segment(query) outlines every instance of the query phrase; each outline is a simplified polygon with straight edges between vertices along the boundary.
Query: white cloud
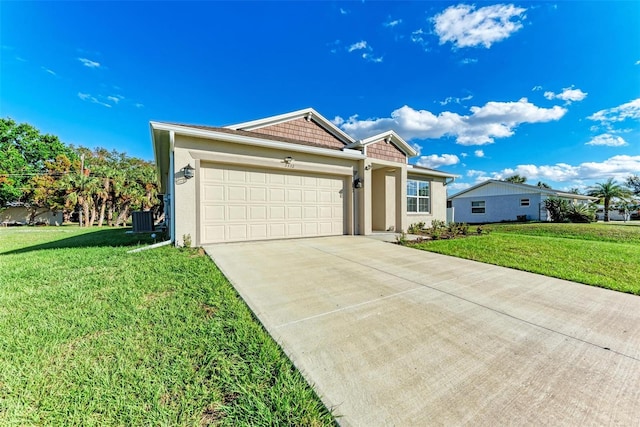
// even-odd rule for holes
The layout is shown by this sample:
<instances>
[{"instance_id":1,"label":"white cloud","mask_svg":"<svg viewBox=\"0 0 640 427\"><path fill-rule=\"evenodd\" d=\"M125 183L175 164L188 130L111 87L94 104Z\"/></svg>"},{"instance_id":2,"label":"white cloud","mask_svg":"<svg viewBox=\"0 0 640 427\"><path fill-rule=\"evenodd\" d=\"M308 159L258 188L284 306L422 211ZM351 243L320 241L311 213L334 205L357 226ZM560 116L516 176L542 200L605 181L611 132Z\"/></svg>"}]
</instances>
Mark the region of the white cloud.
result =
<instances>
[{"instance_id":1,"label":"white cloud","mask_svg":"<svg viewBox=\"0 0 640 427\"><path fill-rule=\"evenodd\" d=\"M349 14L349 11L345 9L341 8L339 10L341 15L345 15Z\"/></svg>"},{"instance_id":2,"label":"white cloud","mask_svg":"<svg viewBox=\"0 0 640 427\"><path fill-rule=\"evenodd\" d=\"M620 122L629 119L640 119L640 98L638 98L629 102L613 108L601 110L588 117L588 119L595 121L599 121L603 123L612 122Z\"/></svg>"},{"instance_id":3,"label":"white cloud","mask_svg":"<svg viewBox=\"0 0 640 427\"><path fill-rule=\"evenodd\" d=\"M460 104L464 101L471 100L473 97L473 95L469 95L461 98L459 97L448 97L444 100L439 102L441 106L442 105L446 105L450 103L453 103Z\"/></svg>"},{"instance_id":4,"label":"white cloud","mask_svg":"<svg viewBox=\"0 0 640 427\"><path fill-rule=\"evenodd\" d=\"M446 111L436 115L426 110L416 110L406 105L393 111L390 118L379 118L359 120L357 115L351 116L346 120L342 119L340 127L348 133L357 138L362 138L391 129L395 131L405 139L416 139L451 137L455 137L458 144L465 145L481 145L493 143L496 138L505 138L513 135L517 126L523 123L538 123L559 120L568 111L564 108L557 106L548 109L535 106L523 98L516 102L489 102L481 107L470 107L471 115L462 115Z\"/></svg>"},{"instance_id":5,"label":"white cloud","mask_svg":"<svg viewBox=\"0 0 640 427\"><path fill-rule=\"evenodd\" d=\"M383 22L383 26L392 28L402 23L402 19L398 19L394 20L390 20L384 23Z\"/></svg>"},{"instance_id":6,"label":"white cloud","mask_svg":"<svg viewBox=\"0 0 640 427\"><path fill-rule=\"evenodd\" d=\"M419 159L416 164L419 166L435 169L442 166L454 165L459 163L460 159L456 155L452 154L445 154L441 155L431 154L433 155L423 156L419 157Z\"/></svg>"},{"instance_id":7,"label":"white cloud","mask_svg":"<svg viewBox=\"0 0 640 427\"><path fill-rule=\"evenodd\" d=\"M347 48L348 52L352 52L356 50L368 49L368 45L366 41L363 40L363 41L358 42L351 45Z\"/></svg>"},{"instance_id":8,"label":"white cloud","mask_svg":"<svg viewBox=\"0 0 640 427\"><path fill-rule=\"evenodd\" d=\"M91 68L98 68L102 65L99 62L93 61L86 58L78 58L79 61L85 66Z\"/></svg>"},{"instance_id":9,"label":"white cloud","mask_svg":"<svg viewBox=\"0 0 640 427\"><path fill-rule=\"evenodd\" d=\"M635 65L640 65L640 60L639 60L635 62Z\"/></svg>"},{"instance_id":10,"label":"white cloud","mask_svg":"<svg viewBox=\"0 0 640 427\"><path fill-rule=\"evenodd\" d=\"M533 87L532 90L533 91L539 91L543 89L543 87L539 85L537 85Z\"/></svg>"},{"instance_id":11,"label":"white cloud","mask_svg":"<svg viewBox=\"0 0 640 427\"><path fill-rule=\"evenodd\" d=\"M136 103L133 105L137 108L143 108L144 106L144 104L140 103Z\"/></svg>"},{"instance_id":12,"label":"white cloud","mask_svg":"<svg viewBox=\"0 0 640 427\"><path fill-rule=\"evenodd\" d=\"M550 100L557 99L565 100L567 104L577 101L581 101L586 98L588 94L579 89L574 89L572 85L571 87L567 88L563 88L563 91L557 94L553 92L549 91L544 92L544 97Z\"/></svg>"},{"instance_id":13,"label":"white cloud","mask_svg":"<svg viewBox=\"0 0 640 427\"><path fill-rule=\"evenodd\" d=\"M461 60L460 63L464 65L473 64L478 62L478 59L474 58L465 58Z\"/></svg>"},{"instance_id":14,"label":"white cloud","mask_svg":"<svg viewBox=\"0 0 640 427\"><path fill-rule=\"evenodd\" d=\"M48 73L49 74L50 74L57 77L57 73L52 70L47 68L43 66L42 65L41 69Z\"/></svg>"},{"instance_id":15,"label":"white cloud","mask_svg":"<svg viewBox=\"0 0 640 427\"><path fill-rule=\"evenodd\" d=\"M412 42L417 44L421 46L425 51L429 51L428 45L429 45L425 38L425 33L421 27L420 29L416 30L411 33L410 39Z\"/></svg>"},{"instance_id":16,"label":"white cloud","mask_svg":"<svg viewBox=\"0 0 640 427\"><path fill-rule=\"evenodd\" d=\"M471 187L471 184L467 183L459 182L455 182L447 185L447 190L452 192L456 190L460 191Z\"/></svg>"},{"instance_id":17,"label":"white cloud","mask_svg":"<svg viewBox=\"0 0 640 427\"><path fill-rule=\"evenodd\" d=\"M450 42L459 48L483 45L487 49L494 43L505 39L523 27L522 22L526 17L524 13L527 9L516 7L511 4L500 4L483 7L476 10L476 6L460 4L456 6L451 6L433 18L435 30L440 40L440 44Z\"/></svg>"},{"instance_id":18,"label":"white cloud","mask_svg":"<svg viewBox=\"0 0 640 427\"><path fill-rule=\"evenodd\" d=\"M107 96L107 99L116 104L118 104L122 99L123 101L124 97L120 95L113 95L111 96Z\"/></svg>"},{"instance_id":19,"label":"white cloud","mask_svg":"<svg viewBox=\"0 0 640 427\"><path fill-rule=\"evenodd\" d=\"M467 172L467 176L476 178L476 182L480 182L488 179L502 179L517 174L524 176L530 181L541 180L546 180L560 182L583 180L604 180L612 177L619 181L624 181L629 175L636 174L640 167L640 156L618 155L605 160L601 162L585 162L578 165L572 165L565 163L559 163L552 165L543 165L539 166L530 164L526 165L519 165L514 168L507 168L500 171L487 173L482 171L478 171L472 170Z\"/></svg>"},{"instance_id":20,"label":"white cloud","mask_svg":"<svg viewBox=\"0 0 640 427\"><path fill-rule=\"evenodd\" d=\"M461 152L463 153L460 153L460 155L462 158L466 158L468 155L469 154L465 152Z\"/></svg>"},{"instance_id":21,"label":"white cloud","mask_svg":"<svg viewBox=\"0 0 640 427\"><path fill-rule=\"evenodd\" d=\"M620 136L616 136L606 133L594 137L588 142L584 145L601 146L607 146L614 147L625 146L629 144Z\"/></svg>"},{"instance_id":22,"label":"white cloud","mask_svg":"<svg viewBox=\"0 0 640 427\"><path fill-rule=\"evenodd\" d=\"M484 151L479 149L474 151L474 155L479 158L483 158L485 155Z\"/></svg>"},{"instance_id":23,"label":"white cloud","mask_svg":"<svg viewBox=\"0 0 640 427\"><path fill-rule=\"evenodd\" d=\"M101 101L95 97L90 94L86 93L78 92L77 96L82 100L100 105L101 105L108 108L112 108L112 105L109 104Z\"/></svg>"},{"instance_id":24,"label":"white cloud","mask_svg":"<svg viewBox=\"0 0 640 427\"><path fill-rule=\"evenodd\" d=\"M370 61L370 62L379 63L383 62L383 57L375 57L369 53L363 53L362 56L363 59Z\"/></svg>"}]
</instances>

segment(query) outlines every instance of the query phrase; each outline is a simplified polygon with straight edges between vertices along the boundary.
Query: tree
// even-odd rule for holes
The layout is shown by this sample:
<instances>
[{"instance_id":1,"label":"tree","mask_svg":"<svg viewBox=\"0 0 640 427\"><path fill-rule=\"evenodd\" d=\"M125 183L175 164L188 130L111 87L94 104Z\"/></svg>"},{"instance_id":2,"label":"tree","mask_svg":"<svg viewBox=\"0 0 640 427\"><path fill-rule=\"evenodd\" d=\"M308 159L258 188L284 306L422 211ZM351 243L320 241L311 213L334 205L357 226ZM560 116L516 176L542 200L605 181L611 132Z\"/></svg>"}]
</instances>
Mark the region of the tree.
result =
<instances>
[{"instance_id":1,"label":"tree","mask_svg":"<svg viewBox=\"0 0 640 427\"><path fill-rule=\"evenodd\" d=\"M551 186L541 181L538 181L537 186L538 187L540 188L551 189Z\"/></svg>"},{"instance_id":2,"label":"tree","mask_svg":"<svg viewBox=\"0 0 640 427\"><path fill-rule=\"evenodd\" d=\"M623 199L630 195L630 191L619 185L613 178L609 178L605 183L597 183L588 189L587 195L600 198L600 203L604 203L604 221L609 223L609 211L612 199Z\"/></svg>"},{"instance_id":3,"label":"tree","mask_svg":"<svg viewBox=\"0 0 640 427\"><path fill-rule=\"evenodd\" d=\"M20 203L30 210L30 215L32 222L39 210L47 209L46 199L40 185L49 185L53 181L40 179L48 174L52 173L49 168L60 155L72 160L76 157L72 149L64 144L55 136L48 134L42 134L34 127L26 123L18 124L10 118L0 118L0 206L15 202Z\"/></svg>"},{"instance_id":4,"label":"tree","mask_svg":"<svg viewBox=\"0 0 640 427\"><path fill-rule=\"evenodd\" d=\"M513 175L504 179L505 182L520 183L522 184L526 182L527 180L527 178L518 174L514 174L516 175Z\"/></svg>"},{"instance_id":5,"label":"tree","mask_svg":"<svg viewBox=\"0 0 640 427\"><path fill-rule=\"evenodd\" d=\"M631 175L633 176L629 176L626 180L626 186L630 188L634 195L640 196L640 176L636 175Z\"/></svg>"}]
</instances>

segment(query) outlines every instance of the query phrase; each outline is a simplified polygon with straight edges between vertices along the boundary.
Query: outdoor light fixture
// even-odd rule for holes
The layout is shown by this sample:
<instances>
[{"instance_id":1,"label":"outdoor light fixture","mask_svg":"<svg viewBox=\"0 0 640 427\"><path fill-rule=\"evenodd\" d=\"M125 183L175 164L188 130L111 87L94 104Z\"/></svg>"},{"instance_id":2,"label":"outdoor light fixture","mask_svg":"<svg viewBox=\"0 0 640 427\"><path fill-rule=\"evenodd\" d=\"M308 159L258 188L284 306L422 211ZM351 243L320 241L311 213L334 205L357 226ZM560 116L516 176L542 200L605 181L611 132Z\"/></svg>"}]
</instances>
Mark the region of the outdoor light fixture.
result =
<instances>
[{"instance_id":1,"label":"outdoor light fixture","mask_svg":"<svg viewBox=\"0 0 640 427\"><path fill-rule=\"evenodd\" d=\"M190 179L194 177L195 169L189 164L182 169L183 170L183 174L186 179Z\"/></svg>"},{"instance_id":2,"label":"outdoor light fixture","mask_svg":"<svg viewBox=\"0 0 640 427\"><path fill-rule=\"evenodd\" d=\"M367 171L371 169L373 167L371 166L373 165L369 164L365 166L364 170Z\"/></svg>"},{"instance_id":3,"label":"outdoor light fixture","mask_svg":"<svg viewBox=\"0 0 640 427\"><path fill-rule=\"evenodd\" d=\"M292 163L293 163L294 159L290 156L288 156L284 158L284 163L288 165Z\"/></svg>"},{"instance_id":4,"label":"outdoor light fixture","mask_svg":"<svg viewBox=\"0 0 640 427\"><path fill-rule=\"evenodd\" d=\"M361 178L356 178L354 181L353 186L354 184L354 188L362 188L363 186L363 182Z\"/></svg>"}]
</instances>

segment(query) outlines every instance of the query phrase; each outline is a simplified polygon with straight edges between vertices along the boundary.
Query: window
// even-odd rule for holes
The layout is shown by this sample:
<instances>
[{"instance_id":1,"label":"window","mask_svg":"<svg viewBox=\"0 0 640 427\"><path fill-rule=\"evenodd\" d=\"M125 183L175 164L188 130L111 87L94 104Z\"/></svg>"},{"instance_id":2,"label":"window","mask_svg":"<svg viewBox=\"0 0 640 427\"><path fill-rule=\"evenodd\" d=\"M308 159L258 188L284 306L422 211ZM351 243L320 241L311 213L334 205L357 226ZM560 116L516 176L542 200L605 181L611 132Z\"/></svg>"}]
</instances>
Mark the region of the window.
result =
<instances>
[{"instance_id":1,"label":"window","mask_svg":"<svg viewBox=\"0 0 640 427\"><path fill-rule=\"evenodd\" d=\"M407 182L407 212L420 213L430 213L430 185L429 181L414 180L410 179Z\"/></svg>"},{"instance_id":2,"label":"window","mask_svg":"<svg viewBox=\"0 0 640 427\"><path fill-rule=\"evenodd\" d=\"M524 199L520 199L520 206L522 207L526 207L530 206L530 199L526 198Z\"/></svg>"},{"instance_id":3,"label":"window","mask_svg":"<svg viewBox=\"0 0 640 427\"><path fill-rule=\"evenodd\" d=\"M471 212L473 213L480 214L484 214L485 212L485 201L472 201L471 204Z\"/></svg>"}]
</instances>

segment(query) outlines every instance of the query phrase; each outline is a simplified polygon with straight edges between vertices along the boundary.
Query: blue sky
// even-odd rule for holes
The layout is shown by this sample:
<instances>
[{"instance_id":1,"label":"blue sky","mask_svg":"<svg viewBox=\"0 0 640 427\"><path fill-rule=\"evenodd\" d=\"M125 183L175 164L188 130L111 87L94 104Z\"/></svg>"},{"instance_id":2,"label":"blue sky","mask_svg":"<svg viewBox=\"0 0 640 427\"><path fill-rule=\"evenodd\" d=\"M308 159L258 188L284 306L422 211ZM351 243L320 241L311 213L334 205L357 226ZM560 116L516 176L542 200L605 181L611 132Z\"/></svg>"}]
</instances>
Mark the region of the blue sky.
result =
<instances>
[{"instance_id":1,"label":"blue sky","mask_svg":"<svg viewBox=\"0 0 640 427\"><path fill-rule=\"evenodd\" d=\"M148 122L154 120L221 126L312 107L358 139L391 128L420 150L411 162L460 175L451 188L456 191L488 178L503 178L516 173L526 176L531 184L543 181L558 189L581 188L613 177L621 181L630 174L640 174L640 2L362 2L4 2L0 2L0 115L33 124L42 131L58 135L65 143L126 151L129 155L152 160Z\"/></svg>"}]
</instances>

